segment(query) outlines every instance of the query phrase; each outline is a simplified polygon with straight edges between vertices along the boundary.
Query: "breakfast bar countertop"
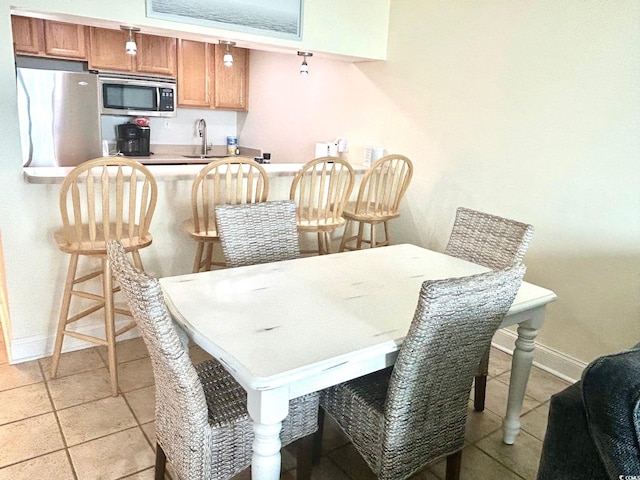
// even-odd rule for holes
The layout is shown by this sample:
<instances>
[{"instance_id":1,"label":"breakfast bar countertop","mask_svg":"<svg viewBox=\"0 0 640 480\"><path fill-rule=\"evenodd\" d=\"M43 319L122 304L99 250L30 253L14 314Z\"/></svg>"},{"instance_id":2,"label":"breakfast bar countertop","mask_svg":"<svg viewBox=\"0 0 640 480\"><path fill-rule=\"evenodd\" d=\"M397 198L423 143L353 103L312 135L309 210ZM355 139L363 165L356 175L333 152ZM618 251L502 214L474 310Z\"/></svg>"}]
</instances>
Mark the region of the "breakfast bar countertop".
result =
<instances>
[{"instance_id":1,"label":"breakfast bar countertop","mask_svg":"<svg viewBox=\"0 0 640 480\"><path fill-rule=\"evenodd\" d=\"M128 157L145 165L152 173L157 180L192 180L207 163L227 156L226 145L214 145L207 147L207 158L194 158L202 147L195 145L151 145L152 155ZM26 183L37 184L60 184L66 176L74 167L70 166L45 167L39 166L23 167L23 175ZM282 177L293 176L302 167L304 163L271 163L262 165L270 177ZM263 152L259 148L239 146L240 156L251 158L262 156ZM367 167L360 165L351 165L356 174L366 172Z\"/></svg>"},{"instance_id":2,"label":"breakfast bar countertop","mask_svg":"<svg viewBox=\"0 0 640 480\"><path fill-rule=\"evenodd\" d=\"M160 181L165 180L191 180L198 174L205 164L186 164L185 158L163 154L161 155L154 155L154 160L163 160L166 164L146 164L147 168L151 171L155 178ZM37 184L60 184L66 176L74 167L24 167L23 174L26 183ZM273 163L271 164L262 164L268 175L274 177L282 177L293 176L302 167L303 163ZM366 167L359 165L351 165L356 173L361 173L365 171ZM144 164L144 158L131 156ZM170 160L175 160L176 164L169 164ZM177 164L180 162L185 162L182 164ZM210 161L216 160L211 158Z\"/></svg>"},{"instance_id":3,"label":"breakfast bar countertop","mask_svg":"<svg viewBox=\"0 0 640 480\"><path fill-rule=\"evenodd\" d=\"M153 164L147 166L157 180L189 180L194 178L204 166L204 164L169 164L161 165ZM27 167L23 169L25 182L33 184L60 184L66 176L74 167ZM293 176L300 168L303 164L267 164L263 166L270 176Z\"/></svg>"}]
</instances>

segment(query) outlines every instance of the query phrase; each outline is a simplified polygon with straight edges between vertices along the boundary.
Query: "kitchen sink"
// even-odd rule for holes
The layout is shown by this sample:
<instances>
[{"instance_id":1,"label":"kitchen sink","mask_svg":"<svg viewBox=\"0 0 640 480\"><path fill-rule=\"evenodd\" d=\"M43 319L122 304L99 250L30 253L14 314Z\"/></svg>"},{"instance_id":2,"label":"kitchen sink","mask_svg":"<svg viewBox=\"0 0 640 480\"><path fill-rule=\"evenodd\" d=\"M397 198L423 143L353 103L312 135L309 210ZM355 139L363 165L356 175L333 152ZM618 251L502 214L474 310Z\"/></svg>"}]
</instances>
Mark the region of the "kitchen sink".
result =
<instances>
[{"instance_id":1,"label":"kitchen sink","mask_svg":"<svg viewBox=\"0 0 640 480\"><path fill-rule=\"evenodd\" d=\"M182 157L187 158L199 158L203 159L212 158L223 158L227 156L228 155L182 155Z\"/></svg>"}]
</instances>

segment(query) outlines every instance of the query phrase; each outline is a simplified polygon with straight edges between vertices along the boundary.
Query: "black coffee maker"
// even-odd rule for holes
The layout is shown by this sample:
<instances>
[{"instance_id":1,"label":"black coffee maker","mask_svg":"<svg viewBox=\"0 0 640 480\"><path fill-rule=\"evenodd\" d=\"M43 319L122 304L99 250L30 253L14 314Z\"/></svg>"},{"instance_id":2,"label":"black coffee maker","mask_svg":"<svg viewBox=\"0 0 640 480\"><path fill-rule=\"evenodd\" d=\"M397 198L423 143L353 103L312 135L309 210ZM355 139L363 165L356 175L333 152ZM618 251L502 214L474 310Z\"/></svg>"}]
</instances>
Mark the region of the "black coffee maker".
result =
<instances>
[{"instance_id":1,"label":"black coffee maker","mask_svg":"<svg viewBox=\"0 0 640 480\"><path fill-rule=\"evenodd\" d=\"M150 156L150 127L146 126L140 126L130 123L117 125L117 150L126 156Z\"/></svg>"}]
</instances>

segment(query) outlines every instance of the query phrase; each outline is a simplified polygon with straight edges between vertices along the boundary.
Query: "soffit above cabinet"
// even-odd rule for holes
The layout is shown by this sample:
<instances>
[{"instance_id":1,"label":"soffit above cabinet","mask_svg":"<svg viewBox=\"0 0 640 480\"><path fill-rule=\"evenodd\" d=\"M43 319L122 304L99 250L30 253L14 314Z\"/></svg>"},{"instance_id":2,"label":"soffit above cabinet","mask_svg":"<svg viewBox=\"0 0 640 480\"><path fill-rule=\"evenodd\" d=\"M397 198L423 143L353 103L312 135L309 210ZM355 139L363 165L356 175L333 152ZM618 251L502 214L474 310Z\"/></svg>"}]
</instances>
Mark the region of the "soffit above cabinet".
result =
<instances>
[{"instance_id":1,"label":"soffit above cabinet","mask_svg":"<svg viewBox=\"0 0 640 480\"><path fill-rule=\"evenodd\" d=\"M119 29L123 22L140 28L141 33L214 43L220 40L233 40L238 47L250 49L295 54L300 50L313 52L318 57L348 62L386 59L390 0L325 0L321 2L303 1L302 40L295 40L251 34L236 31L215 29L198 25L148 18L145 13L145 1L113 0L97 5L93 2L66 2L61 6L57 0L30 0L29 8L11 7L12 14L113 29ZM123 18L122 11L126 11L126 22Z\"/></svg>"}]
</instances>

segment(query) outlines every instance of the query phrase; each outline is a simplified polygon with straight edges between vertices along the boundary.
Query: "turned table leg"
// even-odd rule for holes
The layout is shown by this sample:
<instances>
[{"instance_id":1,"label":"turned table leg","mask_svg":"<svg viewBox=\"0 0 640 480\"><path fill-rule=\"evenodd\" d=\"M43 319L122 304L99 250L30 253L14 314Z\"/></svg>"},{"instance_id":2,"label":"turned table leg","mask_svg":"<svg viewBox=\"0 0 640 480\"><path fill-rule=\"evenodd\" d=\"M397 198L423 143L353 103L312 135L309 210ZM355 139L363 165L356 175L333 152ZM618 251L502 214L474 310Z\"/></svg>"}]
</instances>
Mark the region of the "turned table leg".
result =
<instances>
[{"instance_id":1,"label":"turned table leg","mask_svg":"<svg viewBox=\"0 0 640 480\"><path fill-rule=\"evenodd\" d=\"M506 414L503 425L503 442L510 445L514 443L516 437L520 431L520 416L533 359L533 354L535 347L535 339L543 319L543 309L529 313L529 320L520 323L517 330L518 334L518 338L515 343L515 349L513 355Z\"/></svg>"}]
</instances>

